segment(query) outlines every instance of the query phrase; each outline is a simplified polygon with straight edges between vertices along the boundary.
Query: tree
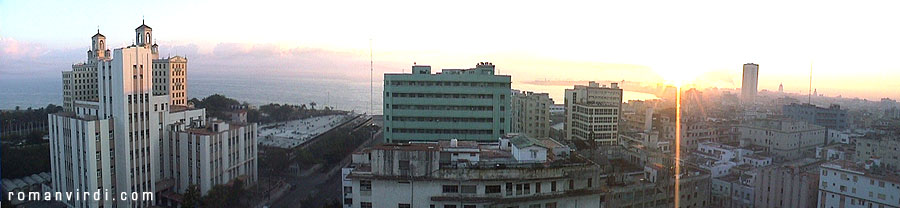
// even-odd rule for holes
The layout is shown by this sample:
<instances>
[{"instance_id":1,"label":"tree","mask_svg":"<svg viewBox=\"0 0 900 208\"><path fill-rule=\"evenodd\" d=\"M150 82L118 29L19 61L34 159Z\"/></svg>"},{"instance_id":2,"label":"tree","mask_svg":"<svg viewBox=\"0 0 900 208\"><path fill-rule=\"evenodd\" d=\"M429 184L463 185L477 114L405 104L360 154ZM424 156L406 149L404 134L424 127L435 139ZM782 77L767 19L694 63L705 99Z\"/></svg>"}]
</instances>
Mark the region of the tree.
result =
<instances>
[{"instance_id":1,"label":"tree","mask_svg":"<svg viewBox=\"0 0 900 208\"><path fill-rule=\"evenodd\" d=\"M200 193L199 187L196 185L190 185L187 190L187 192L183 195L182 204L182 208L191 208L200 207L201 198Z\"/></svg>"},{"instance_id":2,"label":"tree","mask_svg":"<svg viewBox=\"0 0 900 208\"><path fill-rule=\"evenodd\" d=\"M232 185L216 185L208 191L206 195L202 199L204 207L215 207L232 208L243 207L239 200L243 197L244 188L243 187L243 182L238 179L233 181L232 180Z\"/></svg>"}]
</instances>

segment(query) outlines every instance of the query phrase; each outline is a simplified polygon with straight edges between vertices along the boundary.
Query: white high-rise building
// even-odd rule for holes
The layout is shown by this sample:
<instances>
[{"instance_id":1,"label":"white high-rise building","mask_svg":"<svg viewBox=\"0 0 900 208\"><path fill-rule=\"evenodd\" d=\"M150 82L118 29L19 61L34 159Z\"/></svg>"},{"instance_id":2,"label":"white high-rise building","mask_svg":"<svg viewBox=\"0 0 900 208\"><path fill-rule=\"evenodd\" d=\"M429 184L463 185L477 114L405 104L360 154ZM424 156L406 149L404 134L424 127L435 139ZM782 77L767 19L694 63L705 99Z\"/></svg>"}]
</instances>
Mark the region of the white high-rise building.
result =
<instances>
[{"instance_id":1,"label":"white high-rise building","mask_svg":"<svg viewBox=\"0 0 900 208\"><path fill-rule=\"evenodd\" d=\"M569 140L588 140L592 139L598 142L597 145L609 146L618 144L618 132L620 116L620 112L622 104L622 89L618 87L617 83L612 83L610 87L600 86L598 83L591 81L588 86L580 85L574 86L574 89L566 89L565 94L566 118L566 134Z\"/></svg>"},{"instance_id":2,"label":"white high-rise building","mask_svg":"<svg viewBox=\"0 0 900 208\"><path fill-rule=\"evenodd\" d=\"M758 82L759 68L758 64L751 63L743 64L742 90L741 93L742 102L747 103L752 103L757 95L758 89Z\"/></svg>"},{"instance_id":3,"label":"white high-rise building","mask_svg":"<svg viewBox=\"0 0 900 208\"><path fill-rule=\"evenodd\" d=\"M185 104L186 79L186 59L179 57L158 59L157 45L152 43L152 32L149 26L142 25L136 29L136 45L116 49L111 54L106 48L104 36L98 33L92 37L92 50L88 51L88 60L84 63L73 65L73 70L63 72L63 90L65 111L48 116L51 156L52 187L54 192L71 193L75 194L99 191L103 197L99 200L80 198L69 199L61 201L72 207L148 207L157 205L168 200L158 200L160 194L169 195L182 193L185 189L176 189L197 183L206 190L213 185L224 184L238 177L251 184L256 182L256 125L240 121L229 124L216 123L212 128L217 130L210 134L193 136L190 132L205 128L202 123L206 118L205 109L193 109L186 106L172 104ZM216 170L199 175L181 174L179 170L183 170L193 164L204 164ZM179 152L204 153L200 150L219 149L203 157L197 157L189 163L178 161ZM173 183L189 176L195 176L196 180L188 180L188 184ZM122 199L122 193L126 194L127 201Z\"/></svg>"}]
</instances>

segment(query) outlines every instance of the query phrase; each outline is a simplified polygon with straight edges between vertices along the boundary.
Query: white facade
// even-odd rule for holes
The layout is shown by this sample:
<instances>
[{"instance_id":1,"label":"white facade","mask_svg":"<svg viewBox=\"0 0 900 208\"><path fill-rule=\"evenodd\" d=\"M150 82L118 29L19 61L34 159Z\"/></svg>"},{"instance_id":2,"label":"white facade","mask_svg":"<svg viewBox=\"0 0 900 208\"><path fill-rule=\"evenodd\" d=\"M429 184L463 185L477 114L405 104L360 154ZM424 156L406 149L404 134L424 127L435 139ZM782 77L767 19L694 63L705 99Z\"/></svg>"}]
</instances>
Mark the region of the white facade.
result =
<instances>
[{"instance_id":1,"label":"white facade","mask_svg":"<svg viewBox=\"0 0 900 208\"><path fill-rule=\"evenodd\" d=\"M497 145L479 144L461 141L455 142L392 144L380 145L353 154L353 165L342 170L342 175L346 175L343 183L344 207L362 208L375 207L405 207L476 208L499 207L602 207L599 186L602 182L599 177L599 167L589 162L563 162L567 164L531 163L531 156L518 158L511 151L517 149L527 152L538 145L523 145L513 137ZM479 154L490 154L490 158L482 158L476 162L451 159L456 150L471 148L478 149Z\"/></svg>"},{"instance_id":2,"label":"white facade","mask_svg":"<svg viewBox=\"0 0 900 208\"><path fill-rule=\"evenodd\" d=\"M847 207L852 208L856 207L860 208L873 207L888 207L893 208L900 207L900 182L897 175L881 175L875 174L849 161L836 161L822 164L819 177L819 207Z\"/></svg>"},{"instance_id":3,"label":"white facade","mask_svg":"<svg viewBox=\"0 0 900 208\"><path fill-rule=\"evenodd\" d=\"M248 184L255 184L257 180L257 128L256 124L231 123L213 120L204 126L183 129L176 134L175 141L175 166L176 188L178 193L185 193L190 185L197 184L202 193L207 193L214 185L225 184L235 179L239 179Z\"/></svg>"},{"instance_id":4,"label":"white facade","mask_svg":"<svg viewBox=\"0 0 900 208\"><path fill-rule=\"evenodd\" d=\"M114 173L114 143L111 126L112 122L108 119L98 119L96 115L96 106L91 107L82 101L76 101L75 106L80 106L77 111L86 113L66 112L48 115L50 144L52 184L53 191L62 192L73 192L103 190L109 190L114 193L115 189L115 181L112 177ZM102 206L111 208L113 201L104 199L99 201L90 200L68 201L61 201L72 207L95 207Z\"/></svg>"},{"instance_id":5,"label":"white facade","mask_svg":"<svg viewBox=\"0 0 900 208\"><path fill-rule=\"evenodd\" d=\"M566 119L566 135L568 140L587 140L592 139L598 142L598 145L609 146L618 145L618 133L620 116L620 112L622 104L622 89L618 88L617 83L612 83L610 87L602 86L595 82L590 82L588 86L581 85L577 85L572 89L566 89L565 93Z\"/></svg>"},{"instance_id":6,"label":"white facade","mask_svg":"<svg viewBox=\"0 0 900 208\"><path fill-rule=\"evenodd\" d=\"M140 195L138 200L72 200L63 202L72 207L148 207L157 205L159 193L169 191L177 184L166 183L182 176L176 169L179 165L191 165L176 162L179 141L176 134L195 121L206 120L205 111L172 104L186 95L173 101L170 97L172 90L164 93L155 88L162 80L174 77L154 70L162 62L154 62L158 57L157 45L153 43L150 26L142 25L135 29L136 45L115 49L112 53L106 48L105 37L99 33L92 38L92 48L88 53L88 62L73 65L73 70L63 72L63 83L64 111L49 116L49 128L52 188L58 192L79 192L100 190L114 196L121 193ZM214 160L197 160L193 162L206 163L218 169L200 177L197 181L207 181L211 184L222 184L233 178L242 177L249 183L256 183L256 124L241 124L241 128L234 128L209 136L214 142L205 148L212 148L209 158ZM186 64L186 59L175 57L167 60L169 64ZM185 66L179 65L174 70L185 70ZM204 136L196 136L200 141ZM183 84L185 80L178 80Z\"/></svg>"}]
</instances>

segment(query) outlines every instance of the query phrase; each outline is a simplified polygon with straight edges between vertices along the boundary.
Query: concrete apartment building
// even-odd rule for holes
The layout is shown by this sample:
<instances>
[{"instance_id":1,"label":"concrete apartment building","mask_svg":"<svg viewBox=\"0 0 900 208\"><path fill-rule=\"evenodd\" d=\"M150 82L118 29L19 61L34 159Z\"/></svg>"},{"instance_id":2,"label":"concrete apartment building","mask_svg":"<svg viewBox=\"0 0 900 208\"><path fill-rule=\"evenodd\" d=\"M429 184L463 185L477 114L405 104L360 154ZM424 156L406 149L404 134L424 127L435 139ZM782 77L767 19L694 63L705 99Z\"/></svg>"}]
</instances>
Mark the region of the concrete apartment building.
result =
<instances>
[{"instance_id":1,"label":"concrete apartment building","mask_svg":"<svg viewBox=\"0 0 900 208\"><path fill-rule=\"evenodd\" d=\"M769 119L757 119L746 121L738 127L741 142L764 147L769 152L775 157L776 162L800 159L804 156L813 156L816 147L824 145L827 138L826 128L800 121L782 118L773 118Z\"/></svg>"},{"instance_id":2,"label":"concrete apartment building","mask_svg":"<svg viewBox=\"0 0 900 208\"><path fill-rule=\"evenodd\" d=\"M511 124L510 131L514 133L520 133L535 138L544 138L550 136L550 107L554 104L548 93L536 93L528 91L523 91L513 90L511 102L510 123Z\"/></svg>"},{"instance_id":3,"label":"concrete apartment building","mask_svg":"<svg viewBox=\"0 0 900 208\"><path fill-rule=\"evenodd\" d=\"M877 134L874 133L855 138L855 154L853 158L856 162L864 162L871 159L879 159L881 163L885 167L895 169L900 169L900 149L900 134L893 133Z\"/></svg>"},{"instance_id":4,"label":"concrete apartment building","mask_svg":"<svg viewBox=\"0 0 900 208\"><path fill-rule=\"evenodd\" d=\"M681 125L681 140L682 150L695 150L700 143L709 142L716 142L718 139L718 130L715 124L711 122L699 120L684 120Z\"/></svg>"},{"instance_id":5,"label":"concrete apartment building","mask_svg":"<svg viewBox=\"0 0 900 208\"><path fill-rule=\"evenodd\" d=\"M742 103L749 104L753 103L758 92L759 65L752 63L748 63L743 65L743 70L741 94L741 99Z\"/></svg>"},{"instance_id":6,"label":"concrete apartment building","mask_svg":"<svg viewBox=\"0 0 900 208\"><path fill-rule=\"evenodd\" d=\"M353 154L353 164L345 170L350 185L343 187L345 207L361 208L378 207L429 207L452 208L535 207L602 207L600 170L599 166L577 155L554 154L555 146L523 135L503 137L496 143L477 143L473 141L441 141L437 143L411 143L378 145Z\"/></svg>"},{"instance_id":7,"label":"concrete apartment building","mask_svg":"<svg viewBox=\"0 0 900 208\"><path fill-rule=\"evenodd\" d=\"M228 122L214 119L205 124L189 127L177 132L174 147L179 151L175 153L175 162L176 188L178 193L186 192L190 184L197 184L202 194L208 192L214 185L227 183L233 179L239 179L246 183L255 184L257 180L257 154L256 141L257 127L256 123L236 122Z\"/></svg>"},{"instance_id":8,"label":"concrete apartment building","mask_svg":"<svg viewBox=\"0 0 900 208\"><path fill-rule=\"evenodd\" d=\"M818 207L856 207L860 208L869 207L884 207L893 208L900 207L900 176L881 167L877 160L872 160L862 163L855 163L851 161L841 160L836 161L831 161L821 165L819 174Z\"/></svg>"},{"instance_id":9,"label":"concrete apartment building","mask_svg":"<svg viewBox=\"0 0 900 208\"><path fill-rule=\"evenodd\" d=\"M177 178L189 175L167 174L174 172L169 169L176 167L167 153L182 152L174 146L179 140L170 136L185 130L171 127L179 123L190 123L205 119L205 111L201 109L189 109L185 106L172 105L171 93L155 90L154 62L158 57L157 45L153 43L150 26L142 25L135 29L136 45L115 49L111 54L105 47L105 36L98 34L92 37L93 46L86 63L73 65L73 71L63 72L65 111L48 116L50 147L52 190L58 192L73 192L93 190L107 190L112 195L136 192L142 197L149 197L148 193L154 193L154 201L147 198L136 200L71 200L62 202L71 207L147 207L159 205L159 198L174 187ZM225 177L207 179L219 185L236 177L248 177L255 180L256 166L255 162L250 165L241 166L247 169L241 176L235 171ZM245 143L252 143L245 155L255 161L255 134L247 135ZM210 147L226 153L246 150L213 143ZM224 163L220 160L200 160L196 164L209 164ZM194 164L182 164L190 167Z\"/></svg>"},{"instance_id":10,"label":"concrete apartment building","mask_svg":"<svg viewBox=\"0 0 900 208\"><path fill-rule=\"evenodd\" d=\"M618 139L620 114L622 103L623 90L619 88L617 83L613 83L608 87L592 81L587 86L583 85L575 85L573 89L566 89L565 94L566 116L566 134L569 140L589 140L593 139L598 145L605 146L614 146L618 144Z\"/></svg>"},{"instance_id":11,"label":"concrete apartment building","mask_svg":"<svg viewBox=\"0 0 900 208\"><path fill-rule=\"evenodd\" d=\"M847 110L840 107L839 105L833 104L826 108L819 107L811 104L804 104L790 103L792 104L783 106L782 113L789 118L825 127L829 129L838 130L844 130L850 127L847 116Z\"/></svg>"},{"instance_id":12,"label":"concrete apartment building","mask_svg":"<svg viewBox=\"0 0 900 208\"><path fill-rule=\"evenodd\" d=\"M384 73L384 140L389 143L402 143L410 141L448 141L452 139L467 141L492 141L509 132L510 92L511 77L507 75L496 75L494 64L487 62L482 62L469 69L445 69L437 73L432 73L429 65L413 65L411 73Z\"/></svg>"},{"instance_id":13,"label":"concrete apartment building","mask_svg":"<svg viewBox=\"0 0 900 208\"><path fill-rule=\"evenodd\" d=\"M754 199L756 195L756 190L754 186L759 169L746 164L737 166L731 169L729 174L722 176L713 178L711 185L711 199L713 207L738 208L754 207Z\"/></svg>"},{"instance_id":14,"label":"concrete apartment building","mask_svg":"<svg viewBox=\"0 0 900 208\"><path fill-rule=\"evenodd\" d=\"M755 207L779 207L814 208L817 206L819 178L819 166L825 161L809 158L805 158L800 160L792 161L787 163L760 168L754 184L756 191L754 202Z\"/></svg>"}]
</instances>

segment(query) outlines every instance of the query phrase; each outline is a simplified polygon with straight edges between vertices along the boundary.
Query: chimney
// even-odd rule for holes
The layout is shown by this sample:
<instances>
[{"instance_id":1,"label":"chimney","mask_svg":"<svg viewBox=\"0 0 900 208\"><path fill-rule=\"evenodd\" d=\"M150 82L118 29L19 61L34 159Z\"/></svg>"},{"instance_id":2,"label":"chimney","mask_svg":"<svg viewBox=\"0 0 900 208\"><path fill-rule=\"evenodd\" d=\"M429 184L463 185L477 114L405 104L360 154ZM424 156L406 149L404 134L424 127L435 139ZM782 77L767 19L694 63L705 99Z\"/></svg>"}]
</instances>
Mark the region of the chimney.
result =
<instances>
[{"instance_id":1,"label":"chimney","mask_svg":"<svg viewBox=\"0 0 900 208\"><path fill-rule=\"evenodd\" d=\"M451 139L450 142L450 146L453 147L457 147L458 145L458 140L456 139Z\"/></svg>"}]
</instances>

